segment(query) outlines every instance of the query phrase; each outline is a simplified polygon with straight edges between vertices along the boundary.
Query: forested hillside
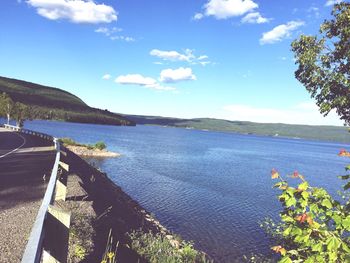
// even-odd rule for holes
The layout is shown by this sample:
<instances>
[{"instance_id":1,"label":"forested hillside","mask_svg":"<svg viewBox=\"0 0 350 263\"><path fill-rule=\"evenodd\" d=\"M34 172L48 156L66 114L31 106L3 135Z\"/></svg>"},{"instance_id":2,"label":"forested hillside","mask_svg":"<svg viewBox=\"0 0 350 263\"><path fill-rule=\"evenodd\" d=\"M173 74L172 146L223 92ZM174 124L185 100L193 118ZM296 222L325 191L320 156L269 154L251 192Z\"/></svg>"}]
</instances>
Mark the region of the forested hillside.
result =
<instances>
[{"instance_id":1,"label":"forested hillside","mask_svg":"<svg viewBox=\"0 0 350 263\"><path fill-rule=\"evenodd\" d=\"M90 107L79 98L76 96L66 91L57 88L49 87L29 82L4 77L0 77L0 92L9 95L14 102L19 102L27 106L30 111L30 115L32 119L47 119L60 120L72 122L118 125L133 125L135 123L120 115L107 111Z\"/></svg>"},{"instance_id":2,"label":"forested hillside","mask_svg":"<svg viewBox=\"0 0 350 263\"><path fill-rule=\"evenodd\" d=\"M203 118L189 119L167 118L155 116L147 116L125 115L128 118L138 124L155 125L169 126L196 129L217 131L234 132L246 134L250 134L285 137L333 141L349 143L350 141L350 134L347 127L331 126L298 125L293 124L273 123L257 123L245 121L233 121L218 119Z\"/></svg>"}]
</instances>

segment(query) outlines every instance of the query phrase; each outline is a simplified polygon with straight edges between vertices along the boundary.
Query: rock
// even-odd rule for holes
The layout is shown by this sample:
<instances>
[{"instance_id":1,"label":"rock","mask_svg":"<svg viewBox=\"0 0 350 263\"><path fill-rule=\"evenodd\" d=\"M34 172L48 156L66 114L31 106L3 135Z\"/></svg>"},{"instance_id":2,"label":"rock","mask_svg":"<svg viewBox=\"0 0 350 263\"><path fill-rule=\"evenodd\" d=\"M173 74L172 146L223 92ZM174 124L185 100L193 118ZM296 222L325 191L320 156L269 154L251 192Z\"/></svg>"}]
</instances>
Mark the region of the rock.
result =
<instances>
[{"instance_id":1,"label":"rock","mask_svg":"<svg viewBox=\"0 0 350 263\"><path fill-rule=\"evenodd\" d=\"M110 152L106 150L92 149L88 149L87 147L81 146L75 146L67 145L66 148L67 148L76 154L80 156L99 157L117 157L122 156L118 153Z\"/></svg>"}]
</instances>

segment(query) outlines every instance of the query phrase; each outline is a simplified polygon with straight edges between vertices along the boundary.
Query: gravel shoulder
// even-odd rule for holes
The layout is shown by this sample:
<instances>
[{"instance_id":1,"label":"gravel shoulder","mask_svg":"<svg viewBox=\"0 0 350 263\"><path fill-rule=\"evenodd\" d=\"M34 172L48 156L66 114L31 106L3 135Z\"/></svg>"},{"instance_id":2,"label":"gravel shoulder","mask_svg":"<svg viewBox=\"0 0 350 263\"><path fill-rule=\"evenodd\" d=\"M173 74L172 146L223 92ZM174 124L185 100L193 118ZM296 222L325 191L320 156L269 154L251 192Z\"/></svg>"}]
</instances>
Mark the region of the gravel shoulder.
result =
<instances>
[{"instance_id":1,"label":"gravel shoulder","mask_svg":"<svg viewBox=\"0 0 350 263\"><path fill-rule=\"evenodd\" d=\"M16 262L20 262L33 224L35 220L44 195L49 177L54 161L55 153L52 149L52 143L34 136L21 134L25 139L25 144L18 150L0 159L0 259L0 263ZM16 138L22 139L14 132L0 131L0 150L9 152L13 143L12 149L18 147L22 143L16 141ZM44 174L46 174L46 180L42 179Z\"/></svg>"}]
</instances>

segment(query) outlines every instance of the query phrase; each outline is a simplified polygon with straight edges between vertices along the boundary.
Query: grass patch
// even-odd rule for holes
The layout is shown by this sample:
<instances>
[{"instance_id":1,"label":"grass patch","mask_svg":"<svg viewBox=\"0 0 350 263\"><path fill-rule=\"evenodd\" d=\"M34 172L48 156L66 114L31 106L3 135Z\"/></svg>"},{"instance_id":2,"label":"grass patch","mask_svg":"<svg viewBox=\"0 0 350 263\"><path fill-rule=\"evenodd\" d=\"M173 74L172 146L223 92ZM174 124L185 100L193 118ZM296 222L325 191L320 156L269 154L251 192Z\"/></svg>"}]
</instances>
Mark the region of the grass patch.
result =
<instances>
[{"instance_id":1,"label":"grass patch","mask_svg":"<svg viewBox=\"0 0 350 263\"><path fill-rule=\"evenodd\" d=\"M106 144L102 141L100 141L94 144L95 145L89 144L82 144L77 142L70 138L66 137L65 138L61 138L60 137L59 142L63 143L64 146L76 146L85 147L90 150L98 149L99 150L103 150L107 148Z\"/></svg>"},{"instance_id":2,"label":"grass patch","mask_svg":"<svg viewBox=\"0 0 350 263\"><path fill-rule=\"evenodd\" d=\"M151 263L163 262L164 263L202 263L210 262L203 253L198 251L193 248L193 243L191 242L182 241L176 245L173 240L168 239L167 237L160 234L154 234L151 232L146 233L142 231L133 231L129 236L131 243L131 248L138 253L138 254Z\"/></svg>"},{"instance_id":3,"label":"grass patch","mask_svg":"<svg viewBox=\"0 0 350 263\"><path fill-rule=\"evenodd\" d=\"M90 253L92 253L94 247L93 243L93 239L95 235L95 232L92 226L94 220L93 216L82 211L80 206L76 204L71 204L72 217L71 218L71 226L69 230L69 250L68 254L69 262L76 263L84 261Z\"/></svg>"}]
</instances>

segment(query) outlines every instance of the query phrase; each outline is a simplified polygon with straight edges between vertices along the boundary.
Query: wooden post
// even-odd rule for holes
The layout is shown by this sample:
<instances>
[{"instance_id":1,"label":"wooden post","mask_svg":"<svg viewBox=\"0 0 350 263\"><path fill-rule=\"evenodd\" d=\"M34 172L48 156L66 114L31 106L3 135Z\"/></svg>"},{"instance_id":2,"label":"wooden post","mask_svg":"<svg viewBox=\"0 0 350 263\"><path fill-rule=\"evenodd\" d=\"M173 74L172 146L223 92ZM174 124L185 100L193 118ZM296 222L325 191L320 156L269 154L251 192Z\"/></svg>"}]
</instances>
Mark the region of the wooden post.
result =
<instances>
[{"instance_id":1,"label":"wooden post","mask_svg":"<svg viewBox=\"0 0 350 263\"><path fill-rule=\"evenodd\" d=\"M69 165L61 161L60 160L59 164L62 168L68 172L69 172Z\"/></svg>"},{"instance_id":2,"label":"wooden post","mask_svg":"<svg viewBox=\"0 0 350 263\"><path fill-rule=\"evenodd\" d=\"M67 188L65 184L59 180L56 181L55 194L55 201L56 201L60 200L65 201L67 192Z\"/></svg>"},{"instance_id":3,"label":"wooden post","mask_svg":"<svg viewBox=\"0 0 350 263\"><path fill-rule=\"evenodd\" d=\"M47 217L45 223L44 251L43 254L43 263L67 263L68 251L69 230L70 224L70 212L65 211L57 207L50 205L47 213Z\"/></svg>"}]
</instances>

